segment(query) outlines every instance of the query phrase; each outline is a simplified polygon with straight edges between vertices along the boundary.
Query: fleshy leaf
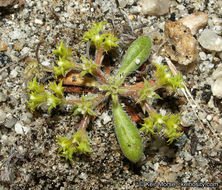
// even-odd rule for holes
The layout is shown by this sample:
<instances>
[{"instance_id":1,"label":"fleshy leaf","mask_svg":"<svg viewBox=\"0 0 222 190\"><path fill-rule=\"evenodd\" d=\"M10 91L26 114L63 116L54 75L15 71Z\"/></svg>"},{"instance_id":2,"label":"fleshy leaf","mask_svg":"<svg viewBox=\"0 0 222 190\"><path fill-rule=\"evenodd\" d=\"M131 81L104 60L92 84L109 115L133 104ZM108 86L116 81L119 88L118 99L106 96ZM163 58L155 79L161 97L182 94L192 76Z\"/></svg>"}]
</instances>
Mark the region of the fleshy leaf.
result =
<instances>
[{"instance_id":1,"label":"fleshy leaf","mask_svg":"<svg viewBox=\"0 0 222 190\"><path fill-rule=\"evenodd\" d=\"M142 155L143 149L142 140L141 138L138 130L129 117L124 111L119 102L114 103L113 101L112 107L115 124L115 129L116 135L122 151L125 156L131 161L135 163L139 161Z\"/></svg>"},{"instance_id":2,"label":"fleshy leaf","mask_svg":"<svg viewBox=\"0 0 222 190\"><path fill-rule=\"evenodd\" d=\"M119 83L123 83L124 80L126 76L127 76L141 66L147 59L148 58L151 51L151 47L152 43L150 38L147 36L143 36L141 37L140 37L132 43L128 50L127 51L125 56L121 64L121 66L117 74L118 77L117 77L121 82Z\"/></svg>"}]
</instances>

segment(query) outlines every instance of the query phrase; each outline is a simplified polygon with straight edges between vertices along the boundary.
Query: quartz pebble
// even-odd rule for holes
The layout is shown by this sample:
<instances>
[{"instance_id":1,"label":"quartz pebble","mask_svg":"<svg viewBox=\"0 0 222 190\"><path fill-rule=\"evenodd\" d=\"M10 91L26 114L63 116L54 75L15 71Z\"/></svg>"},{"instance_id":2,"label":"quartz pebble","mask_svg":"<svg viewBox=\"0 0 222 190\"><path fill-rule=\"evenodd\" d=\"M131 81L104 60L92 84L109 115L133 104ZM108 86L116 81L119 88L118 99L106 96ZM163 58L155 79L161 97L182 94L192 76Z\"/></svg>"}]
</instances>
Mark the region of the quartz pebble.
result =
<instances>
[{"instance_id":1,"label":"quartz pebble","mask_svg":"<svg viewBox=\"0 0 222 190\"><path fill-rule=\"evenodd\" d=\"M108 114L108 112L104 112L101 117L103 120L103 124L106 124L111 121L111 118Z\"/></svg>"},{"instance_id":2,"label":"quartz pebble","mask_svg":"<svg viewBox=\"0 0 222 190\"><path fill-rule=\"evenodd\" d=\"M142 13L145 15L163 15L167 13L168 13L169 9L169 0L141 0L140 3L140 4L142 8Z\"/></svg>"},{"instance_id":3,"label":"quartz pebble","mask_svg":"<svg viewBox=\"0 0 222 190\"><path fill-rule=\"evenodd\" d=\"M213 95L219 98L222 98L222 64L221 64L219 65L218 65L217 69L213 72L212 77L212 78L214 81L211 85L211 87Z\"/></svg>"},{"instance_id":4,"label":"quartz pebble","mask_svg":"<svg viewBox=\"0 0 222 190\"><path fill-rule=\"evenodd\" d=\"M51 65L49 61L44 61L40 63L42 64L42 65L46 67L49 67Z\"/></svg>"},{"instance_id":5,"label":"quartz pebble","mask_svg":"<svg viewBox=\"0 0 222 190\"><path fill-rule=\"evenodd\" d=\"M19 134L23 135L28 133L30 129L31 128L22 125L21 123L17 122L15 125L15 131L18 135Z\"/></svg>"},{"instance_id":6,"label":"quartz pebble","mask_svg":"<svg viewBox=\"0 0 222 190\"><path fill-rule=\"evenodd\" d=\"M195 13L194 13L183 18L178 21L181 22L181 23L189 28L190 28L191 32L192 35L196 34L199 30L200 29L207 25L208 19L208 15L202 12L197 12Z\"/></svg>"},{"instance_id":7,"label":"quartz pebble","mask_svg":"<svg viewBox=\"0 0 222 190\"><path fill-rule=\"evenodd\" d=\"M201 34L198 40L201 46L206 49L210 51L218 51L218 52L222 51L222 37L218 36L214 31L207 29L205 29Z\"/></svg>"},{"instance_id":8,"label":"quartz pebble","mask_svg":"<svg viewBox=\"0 0 222 190\"><path fill-rule=\"evenodd\" d=\"M128 5L132 5L134 2L134 0L118 0L119 4L120 7L123 8L127 6Z\"/></svg>"}]
</instances>

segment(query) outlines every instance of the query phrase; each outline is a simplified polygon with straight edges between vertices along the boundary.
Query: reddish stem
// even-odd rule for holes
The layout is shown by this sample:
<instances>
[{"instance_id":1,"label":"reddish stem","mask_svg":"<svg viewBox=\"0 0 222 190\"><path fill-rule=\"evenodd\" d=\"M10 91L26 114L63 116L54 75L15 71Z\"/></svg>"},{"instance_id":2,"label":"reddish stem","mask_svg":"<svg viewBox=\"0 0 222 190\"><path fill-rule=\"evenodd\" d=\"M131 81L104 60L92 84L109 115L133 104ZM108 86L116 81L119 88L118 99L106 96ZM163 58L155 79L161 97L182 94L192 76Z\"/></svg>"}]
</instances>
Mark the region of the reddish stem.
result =
<instances>
[{"instance_id":1,"label":"reddish stem","mask_svg":"<svg viewBox=\"0 0 222 190\"><path fill-rule=\"evenodd\" d=\"M99 68L97 69L93 72L93 73L98 80L103 83L108 84L107 80L104 75L100 68ZM100 65L101 65L103 57L103 54L104 50L102 49L100 49L96 51L95 60L95 64Z\"/></svg>"},{"instance_id":2,"label":"reddish stem","mask_svg":"<svg viewBox=\"0 0 222 190\"><path fill-rule=\"evenodd\" d=\"M80 124L80 126L78 130L81 130L85 131L89 121L89 117L90 117L88 114L84 116Z\"/></svg>"},{"instance_id":3,"label":"reddish stem","mask_svg":"<svg viewBox=\"0 0 222 190\"><path fill-rule=\"evenodd\" d=\"M97 65L101 65L102 60L103 56L103 54L104 50L102 49L100 49L96 51L95 62Z\"/></svg>"},{"instance_id":4,"label":"reddish stem","mask_svg":"<svg viewBox=\"0 0 222 190\"><path fill-rule=\"evenodd\" d=\"M144 105L150 116L154 111L153 108L149 105L147 101L146 101L141 102L145 104Z\"/></svg>"}]
</instances>

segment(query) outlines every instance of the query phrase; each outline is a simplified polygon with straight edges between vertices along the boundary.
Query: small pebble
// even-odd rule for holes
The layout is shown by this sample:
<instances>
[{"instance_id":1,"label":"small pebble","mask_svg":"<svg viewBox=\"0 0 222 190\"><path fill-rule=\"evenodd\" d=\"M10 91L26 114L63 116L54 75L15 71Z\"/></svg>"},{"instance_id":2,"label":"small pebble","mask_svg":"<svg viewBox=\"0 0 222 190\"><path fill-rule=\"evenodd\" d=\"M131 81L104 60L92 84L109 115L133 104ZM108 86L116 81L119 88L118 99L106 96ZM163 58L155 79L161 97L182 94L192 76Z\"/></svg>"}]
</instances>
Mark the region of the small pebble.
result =
<instances>
[{"instance_id":1,"label":"small pebble","mask_svg":"<svg viewBox=\"0 0 222 190\"><path fill-rule=\"evenodd\" d=\"M103 124L106 124L110 122L111 120L111 118L108 114L108 112L104 112L101 117L103 120Z\"/></svg>"},{"instance_id":2,"label":"small pebble","mask_svg":"<svg viewBox=\"0 0 222 190\"><path fill-rule=\"evenodd\" d=\"M209 121L213 120L212 119L212 115L207 115L207 118L205 118Z\"/></svg>"},{"instance_id":3,"label":"small pebble","mask_svg":"<svg viewBox=\"0 0 222 190\"><path fill-rule=\"evenodd\" d=\"M0 52L0 67L4 67L5 65L11 61L11 60L8 56L3 53L5 52Z\"/></svg>"},{"instance_id":4,"label":"small pebble","mask_svg":"<svg viewBox=\"0 0 222 190\"><path fill-rule=\"evenodd\" d=\"M9 119L7 122L6 120L5 127L10 128L11 128L16 124L17 120L16 118L11 118L13 119Z\"/></svg>"},{"instance_id":5,"label":"small pebble","mask_svg":"<svg viewBox=\"0 0 222 190\"><path fill-rule=\"evenodd\" d=\"M15 70L17 69L13 69L10 74L10 75L12 78L16 78L18 74L19 73Z\"/></svg>"},{"instance_id":6,"label":"small pebble","mask_svg":"<svg viewBox=\"0 0 222 190\"><path fill-rule=\"evenodd\" d=\"M17 122L15 125L15 132L18 134L22 134L20 135L27 134L29 132L30 128L28 127L23 126L21 123Z\"/></svg>"},{"instance_id":7,"label":"small pebble","mask_svg":"<svg viewBox=\"0 0 222 190\"><path fill-rule=\"evenodd\" d=\"M4 123L4 122L6 118L6 114L3 109L0 108L0 124Z\"/></svg>"},{"instance_id":8,"label":"small pebble","mask_svg":"<svg viewBox=\"0 0 222 190\"><path fill-rule=\"evenodd\" d=\"M205 29L201 34L198 40L202 47L208 50L213 51L222 51L222 37L218 35L213 31L208 29Z\"/></svg>"},{"instance_id":9,"label":"small pebble","mask_svg":"<svg viewBox=\"0 0 222 190\"><path fill-rule=\"evenodd\" d=\"M3 102L5 102L7 99L7 97L4 93L0 92L0 103Z\"/></svg>"},{"instance_id":10,"label":"small pebble","mask_svg":"<svg viewBox=\"0 0 222 190\"><path fill-rule=\"evenodd\" d=\"M202 60L206 60L207 58L206 54L203 52L199 52L200 59Z\"/></svg>"},{"instance_id":11,"label":"small pebble","mask_svg":"<svg viewBox=\"0 0 222 190\"><path fill-rule=\"evenodd\" d=\"M7 46L5 42L2 40L0 40L0 51L6 51L7 50Z\"/></svg>"},{"instance_id":12,"label":"small pebble","mask_svg":"<svg viewBox=\"0 0 222 190\"><path fill-rule=\"evenodd\" d=\"M169 9L169 0L140 0L140 4L142 8L142 13L146 15L163 15L167 13L168 13Z\"/></svg>"},{"instance_id":13,"label":"small pebble","mask_svg":"<svg viewBox=\"0 0 222 190\"><path fill-rule=\"evenodd\" d=\"M35 19L34 23L35 21L35 24L41 25L42 26L43 25L43 21L39 19Z\"/></svg>"},{"instance_id":14,"label":"small pebble","mask_svg":"<svg viewBox=\"0 0 222 190\"><path fill-rule=\"evenodd\" d=\"M44 61L40 63L42 64L42 65L46 67L50 67L51 63L48 61Z\"/></svg>"}]
</instances>

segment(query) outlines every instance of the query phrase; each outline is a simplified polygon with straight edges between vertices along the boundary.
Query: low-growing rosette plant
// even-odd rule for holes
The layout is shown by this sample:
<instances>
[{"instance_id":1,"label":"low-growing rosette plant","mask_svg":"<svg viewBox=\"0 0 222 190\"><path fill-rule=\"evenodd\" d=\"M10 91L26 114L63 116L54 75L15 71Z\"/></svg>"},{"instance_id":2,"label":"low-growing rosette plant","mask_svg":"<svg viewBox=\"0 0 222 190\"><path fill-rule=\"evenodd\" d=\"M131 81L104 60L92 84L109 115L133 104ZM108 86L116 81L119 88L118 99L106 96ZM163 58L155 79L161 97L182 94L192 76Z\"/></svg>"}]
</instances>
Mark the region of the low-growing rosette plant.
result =
<instances>
[{"instance_id":1,"label":"low-growing rosette plant","mask_svg":"<svg viewBox=\"0 0 222 190\"><path fill-rule=\"evenodd\" d=\"M147 36L141 36L132 43L128 49L117 71L112 73L102 71L103 61L104 55L114 48L118 47L118 38L114 36L111 32L106 32L105 28L106 22L94 23L91 29L83 34L83 41L88 42L96 49L94 58L89 59L82 55L80 59L82 63L78 64L72 60L71 49L65 47L62 41L52 53L59 59L55 63L52 74L55 80L49 83L48 88L39 82L38 75L34 76L30 81L27 88L28 89L29 99L27 103L31 110L41 109L41 105L46 104L49 112L63 104L71 104L73 109L73 115L81 114L82 118L78 131L70 137L58 137L59 153L68 160L73 161L73 154L87 154L91 152L90 144L90 140L87 134L86 129L91 117L99 117L98 110L99 105L106 101L111 101L114 121L115 132L121 149L123 153L131 162L135 163L140 160L143 152L143 145L141 136L135 124L124 110L120 102L120 97L124 97L131 98L136 105L141 106L143 111L148 113L141 125L140 131L144 131L147 135L152 135L159 133L167 138L169 143L171 143L183 134L180 127L180 114L161 115L155 109L151 107L153 100L162 98L157 93L158 89L166 88L170 92L176 92L177 89L183 87L183 80L180 74L173 76L166 65L153 64L156 68L155 74L151 82L144 77L144 81L137 85L124 85L125 80L130 74L138 69L148 58L150 54L152 44L151 39ZM77 76L83 80L91 81L95 82L94 88L97 88L97 94L79 92L82 97L71 100L67 100L63 93L66 89L64 81L70 73L77 73Z\"/></svg>"}]
</instances>

